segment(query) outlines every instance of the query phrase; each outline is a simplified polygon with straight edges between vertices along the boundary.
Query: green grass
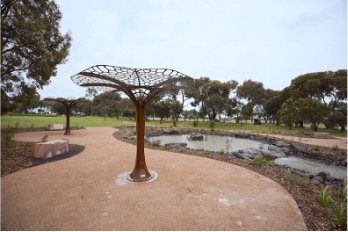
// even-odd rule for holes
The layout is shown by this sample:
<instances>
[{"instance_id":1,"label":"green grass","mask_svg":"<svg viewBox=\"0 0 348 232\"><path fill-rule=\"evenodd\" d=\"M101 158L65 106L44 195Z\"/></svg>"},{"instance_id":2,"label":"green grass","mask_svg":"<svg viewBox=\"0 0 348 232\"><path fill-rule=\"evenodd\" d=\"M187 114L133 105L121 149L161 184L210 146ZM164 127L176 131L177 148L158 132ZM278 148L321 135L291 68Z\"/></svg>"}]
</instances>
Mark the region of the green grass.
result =
<instances>
[{"instance_id":1,"label":"green grass","mask_svg":"<svg viewBox=\"0 0 348 232\"><path fill-rule=\"evenodd\" d=\"M11 116L5 115L1 117L1 128L14 127L23 127L27 128L38 127L47 127L48 124L61 124L65 125L66 121L65 116L51 117L20 116ZM121 118L119 119L108 117L86 116L88 117L71 117L70 126L97 127L101 127L105 126L109 127L118 126L128 126L135 125L135 121ZM264 124L260 125L244 124L239 124L227 122L226 123L220 122L214 122L214 129L217 130L253 131L257 133L268 133L269 129L268 125ZM188 129L186 128L195 129L211 130L210 120L201 121L200 119L196 128L193 125L193 120L183 121L181 118L177 123L177 128ZM291 130L284 125L277 126L272 124L270 131L272 133L280 133L293 134L295 135L301 132L313 132L307 124L305 128L294 128ZM173 127L173 123L172 120L164 120L161 125L158 119L153 120L150 117L146 124L147 126L166 127ZM317 132L327 132L336 136L347 136L347 133L340 133L339 130L330 130L320 127Z\"/></svg>"}]
</instances>

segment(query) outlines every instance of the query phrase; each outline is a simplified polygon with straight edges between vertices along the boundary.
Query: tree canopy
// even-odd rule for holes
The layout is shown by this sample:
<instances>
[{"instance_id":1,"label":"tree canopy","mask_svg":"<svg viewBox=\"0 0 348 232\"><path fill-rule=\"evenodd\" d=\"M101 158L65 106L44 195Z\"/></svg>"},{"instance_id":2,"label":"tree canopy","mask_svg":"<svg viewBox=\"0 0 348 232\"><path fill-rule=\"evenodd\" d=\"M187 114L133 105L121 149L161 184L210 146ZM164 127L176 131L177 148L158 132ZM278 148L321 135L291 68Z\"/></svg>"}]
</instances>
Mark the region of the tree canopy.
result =
<instances>
[{"instance_id":1,"label":"tree canopy","mask_svg":"<svg viewBox=\"0 0 348 232\"><path fill-rule=\"evenodd\" d=\"M37 88L41 88L49 83L51 77L56 76L57 72L57 65L65 63L68 55L71 42L71 37L69 33L61 34L59 29L59 25L62 15L56 3L52 0L38 0L34 1L30 0L3 0L1 3L1 82L2 114L17 107L19 102L30 104L37 92Z\"/></svg>"}]
</instances>

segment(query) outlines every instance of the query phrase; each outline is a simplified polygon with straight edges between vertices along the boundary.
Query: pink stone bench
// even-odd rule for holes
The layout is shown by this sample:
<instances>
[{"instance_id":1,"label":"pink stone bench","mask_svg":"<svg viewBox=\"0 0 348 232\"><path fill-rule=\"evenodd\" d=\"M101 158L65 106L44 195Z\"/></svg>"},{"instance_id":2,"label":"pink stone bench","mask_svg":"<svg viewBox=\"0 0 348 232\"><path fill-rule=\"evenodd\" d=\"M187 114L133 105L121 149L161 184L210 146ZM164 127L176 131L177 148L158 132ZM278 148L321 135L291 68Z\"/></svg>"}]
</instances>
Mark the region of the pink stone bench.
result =
<instances>
[{"instance_id":1,"label":"pink stone bench","mask_svg":"<svg viewBox=\"0 0 348 232\"><path fill-rule=\"evenodd\" d=\"M67 140L55 140L53 141L36 143L35 146L35 157L38 158L42 158L46 159L55 156L67 153L69 150L69 141Z\"/></svg>"},{"instance_id":2,"label":"pink stone bench","mask_svg":"<svg viewBox=\"0 0 348 232\"><path fill-rule=\"evenodd\" d=\"M48 130L63 130L64 128L63 129L63 124L48 124Z\"/></svg>"}]
</instances>

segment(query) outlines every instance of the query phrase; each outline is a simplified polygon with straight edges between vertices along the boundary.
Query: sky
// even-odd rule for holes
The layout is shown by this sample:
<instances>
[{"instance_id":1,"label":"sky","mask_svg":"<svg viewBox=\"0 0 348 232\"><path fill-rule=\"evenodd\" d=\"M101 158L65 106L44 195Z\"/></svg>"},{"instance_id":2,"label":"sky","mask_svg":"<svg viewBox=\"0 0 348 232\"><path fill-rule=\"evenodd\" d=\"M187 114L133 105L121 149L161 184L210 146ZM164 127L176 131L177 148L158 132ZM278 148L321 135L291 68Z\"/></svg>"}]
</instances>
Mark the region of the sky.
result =
<instances>
[{"instance_id":1,"label":"sky","mask_svg":"<svg viewBox=\"0 0 348 232\"><path fill-rule=\"evenodd\" d=\"M347 69L347 0L341 0L97 0L56 0L63 15L60 25L62 33L70 32L73 40L66 63L59 65L57 76L51 78L51 83L38 92L42 98L53 97L77 98L86 96L86 88L76 85L69 77L94 65L103 64L135 68L171 68L194 78L205 77L224 82L235 79L240 84L249 79L263 83L264 87L275 90L281 90L291 84L291 80L302 74L330 70Z\"/></svg>"}]
</instances>

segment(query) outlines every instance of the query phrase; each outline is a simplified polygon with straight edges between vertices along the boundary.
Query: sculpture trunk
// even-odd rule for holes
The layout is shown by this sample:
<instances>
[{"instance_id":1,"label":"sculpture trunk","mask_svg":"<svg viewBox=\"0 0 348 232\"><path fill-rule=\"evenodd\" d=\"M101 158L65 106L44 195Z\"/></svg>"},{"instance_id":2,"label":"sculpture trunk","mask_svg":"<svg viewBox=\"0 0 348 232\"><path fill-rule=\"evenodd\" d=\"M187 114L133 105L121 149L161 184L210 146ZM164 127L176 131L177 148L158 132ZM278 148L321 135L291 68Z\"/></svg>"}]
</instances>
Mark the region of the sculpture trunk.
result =
<instances>
[{"instance_id":1,"label":"sculpture trunk","mask_svg":"<svg viewBox=\"0 0 348 232\"><path fill-rule=\"evenodd\" d=\"M71 107L66 105L65 104L66 110L66 129L64 135L69 135L71 134L70 127L70 117Z\"/></svg>"},{"instance_id":2,"label":"sculpture trunk","mask_svg":"<svg viewBox=\"0 0 348 232\"><path fill-rule=\"evenodd\" d=\"M146 164L145 160L144 147L145 124L146 112L146 104L142 102L137 102L136 105L136 134L137 144L136 159L134 168L130 176L132 180L137 182L146 181L151 179L151 175L148 170Z\"/></svg>"}]
</instances>

